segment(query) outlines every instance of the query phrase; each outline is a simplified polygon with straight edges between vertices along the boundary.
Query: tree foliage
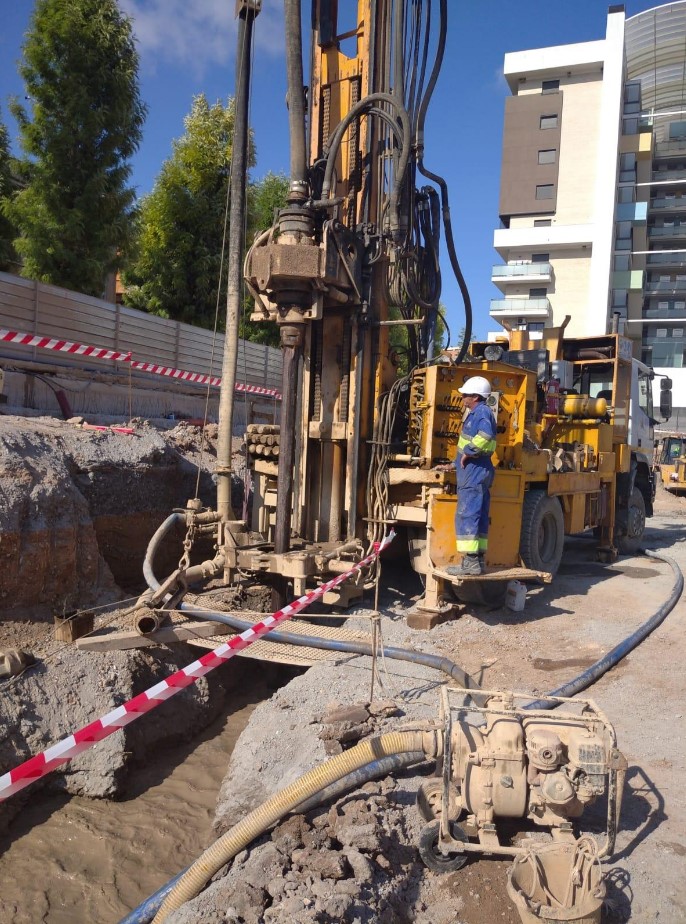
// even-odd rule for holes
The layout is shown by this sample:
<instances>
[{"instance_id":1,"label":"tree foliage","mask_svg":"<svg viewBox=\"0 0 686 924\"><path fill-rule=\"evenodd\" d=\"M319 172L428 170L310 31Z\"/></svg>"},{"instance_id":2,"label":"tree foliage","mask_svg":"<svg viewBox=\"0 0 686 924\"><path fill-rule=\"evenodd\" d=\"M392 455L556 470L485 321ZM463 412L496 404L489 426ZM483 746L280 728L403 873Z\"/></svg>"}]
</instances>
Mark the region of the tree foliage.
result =
<instances>
[{"instance_id":1,"label":"tree foliage","mask_svg":"<svg viewBox=\"0 0 686 924\"><path fill-rule=\"evenodd\" d=\"M13 161L10 152L8 131L4 123L0 120L0 271L17 271L17 256L14 248L13 241L16 235L16 230L8 215L9 207L14 190L13 167Z\"/></svg>"},{"instance_id":2,"label":"tree foliage","mask_svg":"<svg viewBox=\"0 0 686 924\"><path fill-rule=\"evenodd\" d=\"M219 307L219 327L223 326L226 297L226 276L222 268L222 250L226 258L224 235L235 119L235 102L209 104L203 94L193 100L191 111L185 120L185 134L173 143L172 154L163 164L152 192L143 199L140 208L136 252L125 274L126 304L169 318L212 328ZM284 204L288 184L284 176L268 175L263 181L249 185L246 239L251 240L254 233L271 225L275 209ZM259 342L277 342L269 325L257 325L245 320L250 308L246 305L240 335ZM248 164L254 167L255 155L251 137Z\"/></svg>"},{"instance_id":3,"label":"tree foliage","mask_svg":"<svg viewBox=\"0 0 686 924\"><path fill-rule=\"evenodd\" d=\"M138 61L130 21L121 13L116 0L37 0L25 41L20 69L31 105L31 114L15 100L11 108L19 124L21 143L28 160L24 168L28 180L11 201L7 214L20 231L14 244L23 261L23 275L95 295L102 294L107 274L117 268L129 239L135 194L127 185L131 171L128 162L139 146L146 109L140 98L137 79Z\"/></svg>"}]
</instances>

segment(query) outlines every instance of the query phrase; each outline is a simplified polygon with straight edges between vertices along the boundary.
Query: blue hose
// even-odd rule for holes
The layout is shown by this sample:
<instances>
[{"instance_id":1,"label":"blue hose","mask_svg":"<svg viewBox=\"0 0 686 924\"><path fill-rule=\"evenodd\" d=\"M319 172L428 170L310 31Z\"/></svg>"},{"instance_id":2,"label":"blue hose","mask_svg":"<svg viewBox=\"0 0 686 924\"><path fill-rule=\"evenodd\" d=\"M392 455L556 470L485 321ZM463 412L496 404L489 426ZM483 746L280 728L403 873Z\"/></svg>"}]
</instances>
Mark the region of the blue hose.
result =
<instances>
[{"instance_id":1,"label":"blue hose","mask_svg":"<svg viewBox=\"0 0 686 924\"><path fill-rule=\"evenodd\" d=\"M120 924L149 924L154 918L166 897L176 884L187 871L191 867L187 867L171 879L140 905L129 913L125 918L120 921Z\"/></svg>"}]
</instances>

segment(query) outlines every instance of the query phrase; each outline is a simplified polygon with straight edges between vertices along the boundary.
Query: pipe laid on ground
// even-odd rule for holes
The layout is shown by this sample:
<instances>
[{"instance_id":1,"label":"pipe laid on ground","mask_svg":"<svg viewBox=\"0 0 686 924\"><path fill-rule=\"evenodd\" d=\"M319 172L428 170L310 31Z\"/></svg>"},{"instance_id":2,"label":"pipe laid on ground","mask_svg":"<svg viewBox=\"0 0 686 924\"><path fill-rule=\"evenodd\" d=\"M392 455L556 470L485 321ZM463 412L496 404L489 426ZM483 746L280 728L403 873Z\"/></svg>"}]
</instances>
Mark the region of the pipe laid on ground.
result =
<instances>
[{"instance_id":1,"label":"pipe laid on ground","mask_svg":"<svg viewBox=\"0 0 686 924\"><path fill-rule=\"evenodd\" d=\"M400 753L422 751L427 756L434 756L436 748L435 734L431 732L409 731L405 732L392 732L361 743L311 770L259 806L211 845L180 879L170 892L153 920L153 924L160 924L166 920L169 914L196 896L206 884L223 866L284 816L303 802L343 777L381 758Z\"/></svg>"},{"instance_id":2,"label":"pipe laid on ground","mask_svg":"<svg viewBox=\"0 0 686 924\"><path fill-rule=\"evenodd\" d=\"M458 665L447 658L403 648L384 646L377 652L390 659L405 661L421 665L442 672L454 680L461 686L468 689L480 690L479 684ZM268 640L303 647L309 647L346 653L373 656L374 648L372 643L326 639L316 636L303 635L280 630L272 630L268 636ZM181 610L188 615L228 625L238 631L244 631L252 626L251 622L244 620L237 616L182 603Z\"/></svg>"},{"instance_id":3,"label":"pipe laid on ground","mask_svg":"<svg viewBox=\"0 0 686 924\"><path fill-rule=\"evenodd\" d=\"M571 697L590 686L634 649L656 628L661 624L677 603L682 593L684 585L683 574L674 560L658 553L645 550L644 555L664 562L670 566L676 578L669 597L650 618L634 632L578 676L551 692L548 696L553 697L558 696ZM561 704L546 698L526 704L525 709L554 709Z\"/></svg>"},{"instance_id":4,"label":"pipe laid on ground","mask_svg":"<svg viewBox=\"0 0 686 924\"><path fill-rule=\"evenodd\" d=\"M303 814L316 808L323 803L334 799L351 789L356 789L370 781L399 771L411 765L426 761L426 756L423 751L410 751L381 758L351 773L330 785L296 807L294 811L298 814Z\"/></svg>"}]
</instances>

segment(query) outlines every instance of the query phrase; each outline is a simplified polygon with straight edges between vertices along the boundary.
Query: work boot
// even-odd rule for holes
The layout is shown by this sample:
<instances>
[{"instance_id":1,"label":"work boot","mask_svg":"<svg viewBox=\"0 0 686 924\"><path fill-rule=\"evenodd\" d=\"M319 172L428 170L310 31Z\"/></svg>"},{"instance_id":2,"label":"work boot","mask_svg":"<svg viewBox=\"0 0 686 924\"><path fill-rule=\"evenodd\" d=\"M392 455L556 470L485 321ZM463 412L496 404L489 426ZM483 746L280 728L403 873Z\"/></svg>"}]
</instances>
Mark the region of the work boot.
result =
<instances>
[{"instance_id":1,"label":"work boot","mask_svg":"<svg viewBox=\"0 0 686 924\"><path fill-rule=\"evenodd\" d=\"M460 564L448 566L445 571L452 576L479 575L483 573L483 562L478 554L467 554L462 557Z\"/></svg>"}]
</instances>

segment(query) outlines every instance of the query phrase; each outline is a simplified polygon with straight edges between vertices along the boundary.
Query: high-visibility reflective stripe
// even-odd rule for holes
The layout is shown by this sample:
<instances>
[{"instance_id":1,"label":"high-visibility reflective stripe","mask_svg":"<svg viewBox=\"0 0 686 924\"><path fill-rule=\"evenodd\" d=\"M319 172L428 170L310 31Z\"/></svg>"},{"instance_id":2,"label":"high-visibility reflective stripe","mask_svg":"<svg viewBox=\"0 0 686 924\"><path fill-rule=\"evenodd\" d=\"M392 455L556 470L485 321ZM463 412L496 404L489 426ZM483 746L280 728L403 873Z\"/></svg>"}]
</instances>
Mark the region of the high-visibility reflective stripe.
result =
<instances>
[{"instance_id":1,"label":"high-visibility reflective stripe","mask_svg":"<svg viewBox=\"0 0 686 924\"><path fill-rule=\"evenodd\" d=\"M475 554L479 552L480 542L478 539L458 539L456 544L457 546L457 551L463 554Z\"/></svg>"},{"instance_id":2,"label":"high-visibility reflective stripe","mask_svg":"<svg viewBox=\"0 0 686 924\"><path fill-rule=\"evenodd\" d=\"M480 551L486 551L488 546L488 542L487 538L479 538L478 543L479 552Z\"/></svg>"},{"instance_id":3,"label":"high-visibility reflective stripe","mask_svg":"<svg viewBox=\"0 0 686 924\"><path fill-rule=\"evenodd\" d=\"M496 450L496 441L493 439L486 439L477 434L475 437L471 438L464 436L460 436L458 443L458 452L464 452L465 448L469 446L477 452L490 455Z\"/></svg>"}]
</instances>

